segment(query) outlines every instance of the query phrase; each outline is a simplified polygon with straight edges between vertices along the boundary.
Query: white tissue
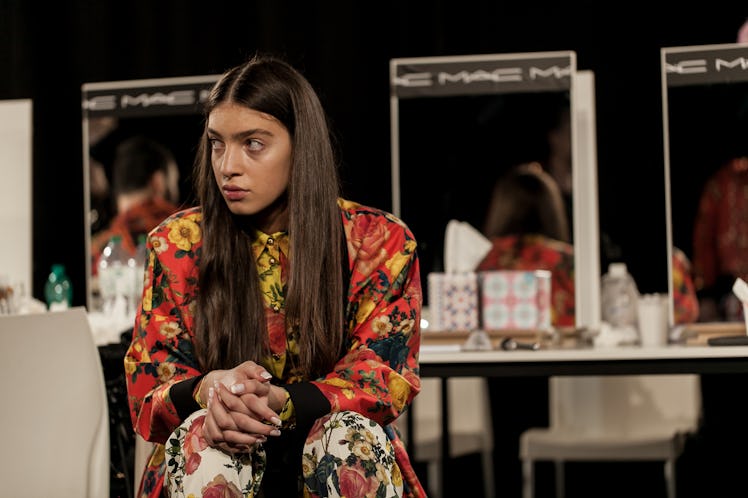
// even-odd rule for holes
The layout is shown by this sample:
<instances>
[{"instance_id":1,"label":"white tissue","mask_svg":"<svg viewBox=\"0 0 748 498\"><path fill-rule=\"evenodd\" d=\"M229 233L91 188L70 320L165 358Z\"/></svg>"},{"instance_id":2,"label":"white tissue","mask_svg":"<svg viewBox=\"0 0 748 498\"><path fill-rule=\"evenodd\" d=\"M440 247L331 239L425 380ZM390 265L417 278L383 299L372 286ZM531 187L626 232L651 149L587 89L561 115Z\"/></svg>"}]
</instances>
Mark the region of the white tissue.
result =
<instances>
[{"instance_id":1,"label":"white tissue","mask_svg":"<svg viewBox=\"0 0 748 498\"><path fill-rule=\"evenodd\" d=\"M745 281L738 277L733 285L733 292L738 298L741 302L743 309L743 314L744 320L746 327L746 334L748 334L748 285Z\"/></svg>"},{"instance_id":2,"label":"white tissue","mask_svg":"<svg viewBox=\"0 0 748 498\"><path fill-rule=\"evenodd\" d=\"M448 222L445 234L444 264L446 273L451 273L472 272L491 249L491 242L480 232L467 222L463 222L453 219Z\"/></svg>"},{"instance_id":3,"label":"white tissue","mask_svg":"<svg viewBox=\"0 0 748 498\"><path fill-rule=\"evenodd\" d=\"M742 279L739 276L734 283L732 289L734 294L739 298L742 303L748 303L748 284Z\"/></svg>"}]
</instances>

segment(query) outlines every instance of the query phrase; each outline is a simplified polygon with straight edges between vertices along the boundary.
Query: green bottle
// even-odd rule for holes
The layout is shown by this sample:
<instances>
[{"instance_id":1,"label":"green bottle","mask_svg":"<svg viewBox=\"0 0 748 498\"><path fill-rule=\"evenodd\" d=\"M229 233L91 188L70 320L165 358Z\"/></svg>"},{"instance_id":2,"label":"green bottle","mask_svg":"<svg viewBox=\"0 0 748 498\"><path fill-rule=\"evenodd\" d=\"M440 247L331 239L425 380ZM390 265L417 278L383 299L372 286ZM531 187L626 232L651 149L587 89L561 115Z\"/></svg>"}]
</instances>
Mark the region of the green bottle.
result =
<instances>
[{"instance_id":1,"label":"green bottle","mask_svg":"<svg viewBox=\"0 0 748 498\"><path fill-rule=\"evenodd\" d=\"M72 285L66 273L65 265L59 264L53 264L44 289L45 300L50 311L64 310L72 306Z\"/></svg>"}]
</instances>

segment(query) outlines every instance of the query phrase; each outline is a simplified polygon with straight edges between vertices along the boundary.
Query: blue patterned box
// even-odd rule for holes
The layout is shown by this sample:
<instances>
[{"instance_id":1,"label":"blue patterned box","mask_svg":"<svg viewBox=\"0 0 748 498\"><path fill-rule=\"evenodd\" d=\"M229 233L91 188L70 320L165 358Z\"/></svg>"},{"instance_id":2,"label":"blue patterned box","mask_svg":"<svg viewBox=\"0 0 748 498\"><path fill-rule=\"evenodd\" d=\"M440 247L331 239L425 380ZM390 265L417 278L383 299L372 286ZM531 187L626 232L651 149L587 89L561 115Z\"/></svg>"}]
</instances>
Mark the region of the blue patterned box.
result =
<instances>
[{"instance_id":1,"label":"blue patterned box","mask_svg":"<svg viewBox=\"0 0 748 498\"><path fill-rule=\"evenodd\" d=\"M483 328L491 330L502 329L549 329L551 324L550 300L551 292L551 283L550 272L545 270L529 271L514 271L505 270L480 272L481 298L482 311L481 312Z\"/></svg>"},{"instance_id":2,"label":"blue patterned box","mask_svg":"<svg viewBox=\"0 0 748 498\"><path fill-rule=\"evenodd\" d=\"M449 273L431 272L428 276L428 293L430 318L429 329L437 331L469 331L477 329L479 325L478 304L478 278L475 272L457 273Z\"/></svg>"}]
</instances>

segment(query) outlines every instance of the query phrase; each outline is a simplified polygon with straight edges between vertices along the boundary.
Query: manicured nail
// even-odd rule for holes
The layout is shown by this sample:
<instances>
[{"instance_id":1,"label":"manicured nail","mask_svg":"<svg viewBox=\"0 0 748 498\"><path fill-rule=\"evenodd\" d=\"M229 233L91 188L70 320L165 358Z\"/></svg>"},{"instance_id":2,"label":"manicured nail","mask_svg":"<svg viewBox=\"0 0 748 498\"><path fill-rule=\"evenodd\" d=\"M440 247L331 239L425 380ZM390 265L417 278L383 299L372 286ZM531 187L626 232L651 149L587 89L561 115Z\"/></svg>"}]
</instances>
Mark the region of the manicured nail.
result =
<instances>
[{"instance_id":1,"label":"manicured nail","mask_svg":"<svg viewBox=\"0 0 748 498\"><path fill-rule=\"evenodd\" d=\"M282 422L278 417L273 417L269 420L271 421L273 425L277 426L281 426Z\"/></svg>"},{"instance_id":2,"label":"manicured nail","mask_svg":"<svg viewBox=\"0 0 748 498\"><path fill-rule=\"evenodd\" d=\"M261 376L261 377L268 380L272 378L272 374L266 371L264 371L260 374Z\"/></svg>"},{"instance_id":3,"label":"manicured nail","mask_svg":"<svg viewBox=\"0 0 748 498\"><path fill-rule=\"evenodd\" d=\"M231 385L230 389L232 393L236 394L243 393L245 389L245 388L244 384L238 383L240 384L235 384Z\"/></svg>"},{"instance_id":4,"label":"manicured nail","mask_svg":"<svg viewBox=\"0 0 748 498\"><path fill-rule=\"evenodd\" d=\"M275 429L269 433L271 434L269 435L274 436L279 436L281 435L281 431L277 429Z\"/></svg>"}]
</instances>

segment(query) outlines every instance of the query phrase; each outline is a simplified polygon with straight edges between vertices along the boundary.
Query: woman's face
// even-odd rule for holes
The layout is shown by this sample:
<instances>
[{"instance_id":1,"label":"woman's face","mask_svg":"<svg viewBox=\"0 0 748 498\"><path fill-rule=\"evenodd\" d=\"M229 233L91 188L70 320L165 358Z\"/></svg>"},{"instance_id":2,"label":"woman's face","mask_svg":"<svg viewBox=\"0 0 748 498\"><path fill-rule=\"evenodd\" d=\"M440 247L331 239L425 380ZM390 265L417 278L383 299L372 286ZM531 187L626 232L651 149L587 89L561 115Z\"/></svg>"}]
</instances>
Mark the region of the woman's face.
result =
<instances>
[{"instance_id":1,"label":"woman's face","mask_svg":"<svg viewBox=\"0 0 748 498\"><path fill-rule=\"evenodd\" d=\"M215 179L231 212L237 215L256 216L255 225L268 234L287 228L286 202L277 202L286 191L290 175L292 151L291 138L285 126L272 116L232 103L222 103L215 107L208 116L208 138L211 149L211 161Z\"/></svg>"}]
</instances>

